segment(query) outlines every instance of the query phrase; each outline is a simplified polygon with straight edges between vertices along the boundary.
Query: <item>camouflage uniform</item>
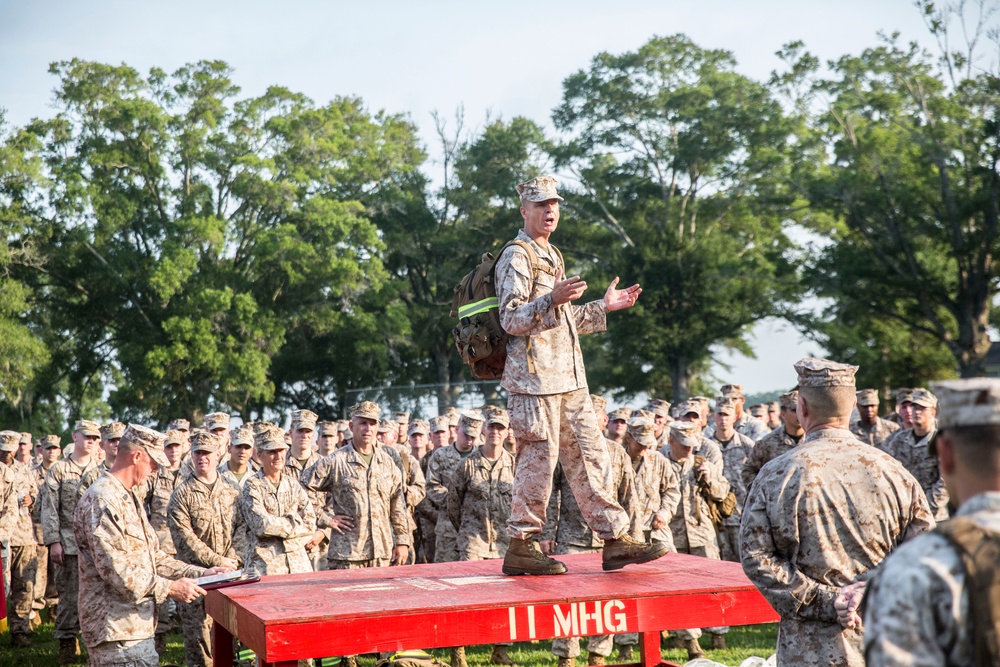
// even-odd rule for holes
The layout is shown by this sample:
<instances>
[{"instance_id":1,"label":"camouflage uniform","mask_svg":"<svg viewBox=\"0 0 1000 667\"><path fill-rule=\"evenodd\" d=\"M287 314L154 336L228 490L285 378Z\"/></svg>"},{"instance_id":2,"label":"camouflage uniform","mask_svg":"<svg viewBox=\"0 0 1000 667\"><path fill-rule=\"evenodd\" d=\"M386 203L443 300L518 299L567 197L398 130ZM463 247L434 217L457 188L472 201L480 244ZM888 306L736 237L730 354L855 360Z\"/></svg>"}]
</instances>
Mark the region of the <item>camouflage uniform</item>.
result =
<instances>
[{"instance_id":1,"label":"camouflage uniform","mask_svg":"<svg viewBox=\"0 0 1000 667\"><path fill-rule=\"evenodd\" d=\"M426 495L431 502L437 516L437 522L435 528L435 562L451 562L459 559L456 530L448 516L448 491L456 472L464 460L469 457L475 449L464 455L454 443L436 450L430 456L427 468Z\"/></svg>"},{"instance_id":2,"label":"camouflage uniform","mask_svg":"<svg viewBox=\"0 0 1000 667\"><path fill-rule=\"evenodd\" d=\"M107 469L106 462L103 461L83 475L78 486L77 493L78 498L82 497L87 490Z\"/></svg>"},{"instance_id":3,"label":"camouflage uniform","mask_svg":"<svg viewBox=\"0 0 1000 667\"><path fill-rule=\"evenodd\" d=\"M350 569L356 567L389 565L395 545L409 545L409 517L404 497L401 472L390 452L395 452L394 448L374 446L371 464L365 462L352 445L346 445L305 472L303 484L307 490L327 493L326 505L318 510L318 525L328 527L335 515L349 516L354 519L354 528L343 532L331 531L326 565L331 569Z\"/></svg>"},{"instance_id":4,"label":"camouflage uniform","mask_svg":"<svg viewBox=\"0 0 1000 667\"><path fill-rule=\"evenodd\" d=\"M10 554L9 568L11 588L8 592L11 599L11 607L9 611L9 627L12 635L30 633L29 624L34 596L34 586L37 565L36 552L36 542L30 508L21 506L21 498L31 498L33 503L38 503L38 493L35 476L29 465L15 460L10 467L14 478L14 498L17 503L15 510L16 521L9 536Z\"/></svg>"},{"instance_id":5,"label":"camouflage uniform","mask_svg":"<svg viewBox=\"0 0 1000 667\"><path fill-rule=\"evenodd\" d=\"M304 461L294 458L289 448L287 454L283 473L292 475L300 484L304 484L305 471L323 458L315 451ZM329 542L328 538L325 538L311 550L307 550L307 554L313 566L314 571L318 570L324 556L326 548ZM311 503L318 514L321 508L325 505L327 494L307 491ZM324 531L328 533L329 529Z\"/></svg>"},{"instance_id":6,"label":"camouflage uniform","mask_svg":"<svg viewBox=\"0 0 1000 667\"><path fill-rule=\"evenodd\" d=\"M312 568L304 546L312 537L316 529L316 513L303 487L290 475L282 475L277 487L266 478L262 470L246 481L240 493L238 505L247 529L247 544L243 569L253 575L268 575L311 572Z\"/></svg>"},{"instance_id":7,"label":"camouflage uniform","mask_svg":"<svg viewBox=\"0 0 1000 667\"><path fill-rule=\"evenodd\" d=\"M604 543L588 526L580 510L572 489L562 470L561 465L557 465L553 482L553 491L547 508L546 523L541 535L542 539L556 542L556 554L600 553ZM637 538L642 536L640 511L643 502L636 481L631 463L624 447L605 438L612 469L612 487L615 491L617 500L630 517L630 534ZM559 657L575 657L580 655L580 637L552 639L552 652ZM589 637L587 647L588 653L607 657L612 652L614 635L598 635ZM630 644L637 643L637 637Z\"/></svg>"},{"instance_id":8,"label":"camouflage uniform","mask_svg":"<svg viewBox=\"0 0 1000 667\"><path fill-rule=\"evenodd\" d=\"M973 639L969 611L969 597L964 566L956 550L943 536L932 533L902 545L887 558L865 592L864 644L866 664L870 667L937 666L974 667ZM986 530L1000 533L1000 492L993 491L977 495L962 504L954 517L969 517Z\"/></svg>"},{"instance_id":9,"label":"camouflage uniform","mask_svg":"<svg viewBox=\"0 0 1000 667\"><path fill-rule=\"evenodd\" d=\"M73 516L79 497L77 493L81 479L89 471L97 466L96 458L92 457L86 466L79 466L71 458L61 459L54 463L47 474L42 499L41 518L44 543L49 546L57 542L61 544L64 555L63 564L56 569L56 583L59 599L53 636L58 639L73 639L80 630L80 624L77 607L79 580L77 558L77 545L73 527Z\"/></svg>"},{"instance_id":10,"label":"camouflage uniform","mask_svg":"<svg viewBox=\"0 0 1000 667\"><path fill-rule=\"evenodd\" d=\"M651 450L635 461L629 461L629 467L633 470L636 493L636 524L639 531L637 538L647 533L651 539L668 544L672 552L675 551L670 525L680 499L679 483L673 468L662 454ZM651 523L657 515L667 524L662 528L653 531ZM669 426L664 430L669 435Z\"/></svg>"},{"instance_id":11,"label":"camouflage uniform","mask_svg":"<svg viewBox=\"0 0 1000 667\"><path fill-rule=\"evenodd\" d=\"M58 603L58 595L56 589L56 564L48 558L48 549L45 545L41 521L41 508L44 503L43 494L45 487L45 478L48 472L39 462L31 467L39 493L31 509L31 513L36 546L36 575L34 585L35 600L33 606L38 611L47 607L51 609Z\"/></svg>"},{"instance_id":12,"label":"camouflage uniform","mask_svg":"<svg viewBox=\"0 0 1000 667\"><path fill-rule=\"evenodd\" d=\"M155 607L167 600L171 579L202 576L204 568L183 563L162 551L156 535L134 494L113 475L102 475L79 501L74 526L79 552L81 628L84 641L89 650L91 665L118 664L154 666L158 663L152 640L155 628Z\"/></svg>"},{"instance_id":13,"label":"camouflage uniform","mask_svg":"<svg viewBox=\"0 0 1000 667\"><path fill-rule=\"evenodd\" d=\"M147 481L145 489L139 489L140 496L144 499L144 506L148 520L156 533L160 550L169 555L177 554L174 546L167 521L167 508L174 489L181 481L189 476L184 474L182 465L173 471L164 465ZM178 621L175 611L179 610L179 604L169 599L162 602L157 611L157 635L164 635L174 630Z\"/></svg>"},{"instance_id":14,"label":"camouflage uniform","mask_svg":"<svg viewBox=\"0 0 1000 667\"><path fill-rule=\"evenodd\" d=\"M878 447L891 435L900 430L900 426L895 423L876 416L875 422L870 426L864 426L859 419L851 423L850 427L850 431L856 435L858 439L867 444Z\"/></svg>"},{"instance_id":15,"label":"camouflage uniform","mask_svg":"<svg viewBox=\"0 0 1000 667\"><path fill-rule=\"evenodd\" d=\"M535 271L524 248L515 245L502 254L494 267L501 325L510 334L507 358L501 384L509 392L508 405L513 431L520 444L508 536L529 541L542 531L556 463L560 461L573 489L579 490L580 508L595 533L602 539L618 538L629 531L629 518L609 491L610 463L590 397L578 335L606 330L606 308L602 299L581 306L569 304L554 307L551 296L557 272L564 267L554 246L540 247L521 229L516 239L531 246L545 270Z\"/></svg>"},{"instance_id":16,"label":"camouflage uniform","mask_svg":"<svg viewBox=\"0 0 1000 667\"><path fill-rule=\"evenodd\" d=\"M781 616L777 650L778 664L864 666L861 650L861 629L843 629L838 622L833 602L841 587L868 579L886 556L902 542L933 527L934 521L918 483L895 459L874 448L864 446L849 430L823 429L808 433L800 446L764 466L750 490L744 512L741 534L741 551L745 573Z\"/></svg>"},{"instance_id":17,"label":"camouflage uniform","mask_svg":"<svg viewBox=\"0 0 1000 667\"><path fill-rule=\"evenodd\" d=\"M743 504L746 500L747 488L744 482L744 466L755 446L753 441L748 437L736 432L727 443L719 442L717 433L714 437L721 451L724 463L723 474L729 483L730 489L736 496L737 503L734 512L728 517L724 517L718 529L718 539L722 559L733 562L740 562L739 551L739 535Z\"/></svg>"},{"instance_id":18,"label":"camouflage uniform","mask_svg":"<svg viewBox=\"0 0 1000 667\"><path fill-rule=\"evenodd\" d=\"M762 467L770 461L795 448L802 440L803 436L794 437L788 434L784 425L778 427L766 436L756 442L753 448L749 453L743 465L742 480L744 488L748 491Z\"/></svg>"},{"instance_id":19,"label":"camouflage uniform","mask_svg":"<svg viewBox=\"0 0 1000 667\"><path fill-rule=\"evenodd\" d=\"M916 478L924 492L936 522L948 519L948 508L949 494L940 475L937 458L929 454L927 445L937 430L933 429L923 437L918 438L912 429L898 430L877 447L896 459Z\"/></svg>"},{"instance_id":20,"label":"camouflage uniform","mask_svg":"<svg viewBox=\"0 0 1000 667\"><path fill-rule=\"evenodd\" d=\"M194 476L182 481L173 492L167 508L167 519L178 560L207 568L223 565L224 557L238 562L246 550L244 529L236 520L237 514L235 510L240 492L239 486L219 476L211 487ZM190 603L178 605L182 622L186 665L205 667L212 665L211 634L211 619L206 616L203 598ZM192 452L198 447L198 440L210 434L195 434Z\"/></svg>"},{"instance_id":21,"label":"camouflage uniform","mask_svg":"<svg viewBox=\"0 0 1000 667\"><path fill-rule=\"evenodd\" d=\"M734 423L734 429L739 433L749 438L755 442L763 438L769 434L770 430L765 423L761 420L744 411L743 415ZM715 430L715 423L710 423L704 434L708 437L714 436Z\"/></svg>"},{"instance_id":22,"label":"camouflage uniform","mask_svg":"<svg viewBox=\"0 0 1000 667\"><path fill-rule=\"evenodd\" d=\"M447 514L457 534L457 549L460 561L503 558L510 542L505 530L510 511L511 492L514 474L514 457L501 447L496 462L486 459L480 446L469 456L465 458L452 476L447 497Z\"/></svg>"}]
</instances>

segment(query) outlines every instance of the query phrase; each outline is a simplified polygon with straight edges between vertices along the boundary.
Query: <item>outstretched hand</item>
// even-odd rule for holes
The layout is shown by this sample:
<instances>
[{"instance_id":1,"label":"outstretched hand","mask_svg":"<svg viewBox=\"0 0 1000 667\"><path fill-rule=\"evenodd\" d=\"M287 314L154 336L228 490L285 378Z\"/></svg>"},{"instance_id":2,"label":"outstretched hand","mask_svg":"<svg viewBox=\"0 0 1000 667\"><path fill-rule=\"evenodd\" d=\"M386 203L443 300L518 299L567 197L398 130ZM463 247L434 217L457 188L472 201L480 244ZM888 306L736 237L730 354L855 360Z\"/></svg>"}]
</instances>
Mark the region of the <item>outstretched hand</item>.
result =
<instances>
[{"instance_id":1,"label":"outstretched hand","mask_svg":"<svg viewBox=\"0 0 1000 667\"><path fill-rule=\"evenodd\" d=\"M641 287L637 284L622 290L615 289L620 279L617 276L610 284L604 296L604 301L607 311L615 311L631 307L635 304L642 291Z\"/></svg>"}]
</instances>

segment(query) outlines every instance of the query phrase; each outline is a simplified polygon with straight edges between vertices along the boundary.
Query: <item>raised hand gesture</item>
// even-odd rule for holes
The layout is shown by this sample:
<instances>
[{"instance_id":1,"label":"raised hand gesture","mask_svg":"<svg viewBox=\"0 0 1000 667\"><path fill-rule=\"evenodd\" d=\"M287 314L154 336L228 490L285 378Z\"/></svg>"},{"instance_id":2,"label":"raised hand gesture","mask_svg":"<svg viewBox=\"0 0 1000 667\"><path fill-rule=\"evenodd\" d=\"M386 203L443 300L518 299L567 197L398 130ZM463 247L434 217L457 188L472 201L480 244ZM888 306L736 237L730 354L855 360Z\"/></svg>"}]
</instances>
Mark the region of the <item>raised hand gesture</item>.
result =
<instances>
[{"instance_id":1,"label":"raised hand gesture","mask_svg":"<svg viewBox=\"0 0 1000 667\"><path fill-rule=\"evenodd\" d=\"M603 299L606 306L607 311L615 311L631 307L635 304L642 291L641 287L637 284L622 290L615 289L620 279L617 276L610 284Z\"/></svg>"}]
</instances>

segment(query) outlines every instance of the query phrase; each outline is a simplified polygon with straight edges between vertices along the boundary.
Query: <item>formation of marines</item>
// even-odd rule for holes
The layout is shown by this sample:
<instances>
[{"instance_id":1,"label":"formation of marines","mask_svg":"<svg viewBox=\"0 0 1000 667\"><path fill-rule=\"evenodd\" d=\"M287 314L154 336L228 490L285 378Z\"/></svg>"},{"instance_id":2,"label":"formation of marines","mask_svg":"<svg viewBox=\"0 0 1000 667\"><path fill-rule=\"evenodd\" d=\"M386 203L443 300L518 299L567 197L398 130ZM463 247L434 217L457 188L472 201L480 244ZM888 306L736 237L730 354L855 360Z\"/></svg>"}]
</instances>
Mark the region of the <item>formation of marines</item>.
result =
<instances>
[{"instance_id":1,"label":"formation of marines","mask_svg":"<svg viewBox=\"0 0 1000 667\"><path fill-rule=\"evenodd\" d=\"M542 177L520 185L526 239L551 266L541 272L516 252L497 261L498 300L511 342L503 383L508 407L451 408L429 421L364 401L351 408L349 421L322 421L310 410L291 411L288 429L266 421L233 425L227 413L205 414L201 429L178 417L161 432L133 424L77 421L64 451L59 437L0 431L0 540L9 545L11 644L26 647L44 612L54 619L62 665L77 661L81 635L93 664L157 664L166 631L182 628L187 665L212 665L209 624L194 576L239 569L261 575L498 558L507 574L558 574L567 570L553 555L601 552L605 570L650 560L670 551L738 562L780 616L778 665L865 665L938 664L974 665L967 590L961 559L933 527L956 513L991 530L1000 530L1000 475L992 454L1000 444L985 427L1000 428L1000 381L971 380L897 391L893 416L880 418L878 391L855 388L855 367L815 358L796 363L799 384L772 403L746 407L742 385L725 384L713 400L698 395L673 406L663 399L607 412L606 401L588 391L577 335L603 329L606 313L633 305L641 289L609 287L604 299L580 307L570 304L583 293L578 278L564 278L561 255L546 243L559 218L554 178ZM621 661L631 662L636 635L588 637L588 665L602 665L617 644ZM694 659L704 655L698 637L708 631L713 648L725 648L726 627L677 629L668 639ZM572 667L581 650L578 638L552 642L560 667ZM919 662L910 648L945 643L941 661ZM496 645L489 661L513 666L505 645ZM927 606L918 596L927 589L951 596ZM467 667L463 647L453 648L451 667ZM992 472L996 488L965 481ZM921 566L921 559L941 562L941 570ZM894 575L914 584L897 587Z\"/></svg>"}]
</instances>

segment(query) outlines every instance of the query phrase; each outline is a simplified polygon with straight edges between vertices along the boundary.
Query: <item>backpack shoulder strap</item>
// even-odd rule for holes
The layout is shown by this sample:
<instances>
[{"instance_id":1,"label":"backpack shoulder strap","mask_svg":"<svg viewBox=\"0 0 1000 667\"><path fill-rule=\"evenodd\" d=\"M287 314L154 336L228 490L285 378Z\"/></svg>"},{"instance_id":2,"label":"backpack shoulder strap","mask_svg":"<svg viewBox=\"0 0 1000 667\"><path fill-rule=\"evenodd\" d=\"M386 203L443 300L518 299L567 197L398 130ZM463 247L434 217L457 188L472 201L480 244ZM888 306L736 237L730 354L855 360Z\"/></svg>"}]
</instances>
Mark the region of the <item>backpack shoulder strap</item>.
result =
<instances>
[{"instance_id":1,"label":"backpack shoulder strap","mask_svg":"<svg viewBox=\"0 0 1000 667\"><path fill-rule=\"evenodd\" d=\"M972 635L974 639L975 665L1000 664L1000 588L1000 534L985 529L968 517L957 517L938 525L935 531L947 539L957 551L962 561L966 576L966 587L969 593L969 619L972 624Z\"/></svg>"}]
</instances>

